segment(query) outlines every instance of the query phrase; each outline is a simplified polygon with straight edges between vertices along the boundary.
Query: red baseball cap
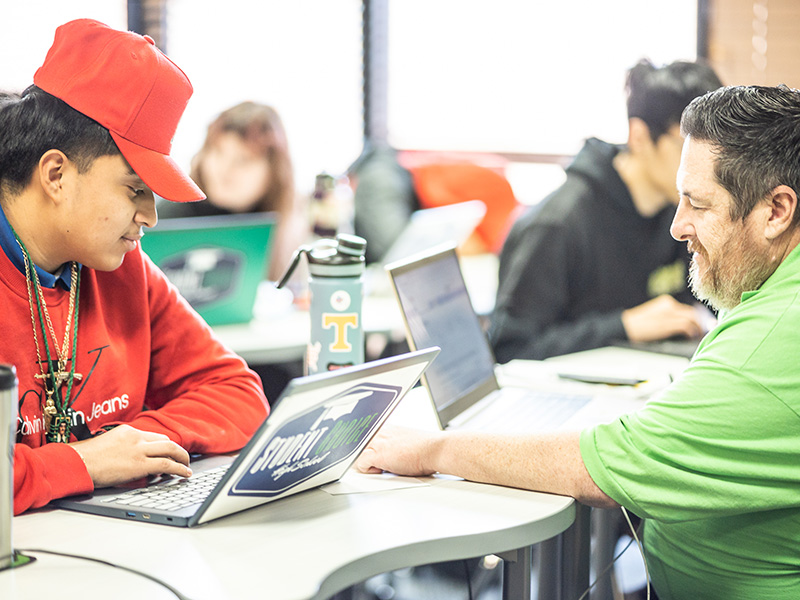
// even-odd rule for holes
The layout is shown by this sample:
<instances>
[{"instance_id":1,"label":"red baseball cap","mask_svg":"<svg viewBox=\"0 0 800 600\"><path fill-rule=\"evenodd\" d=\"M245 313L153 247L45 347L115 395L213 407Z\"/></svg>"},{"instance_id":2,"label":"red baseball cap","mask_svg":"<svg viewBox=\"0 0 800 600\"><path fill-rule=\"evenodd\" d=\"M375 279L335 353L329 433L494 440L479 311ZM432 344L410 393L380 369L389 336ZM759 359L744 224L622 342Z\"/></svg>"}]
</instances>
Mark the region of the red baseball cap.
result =
<instances>
[{"instance_id":1,"label":"red baseball cap","mask_svg":"<svg viewBox=\"0 0 800 600\"><path fill-rule=\"evenodd\" d=\"M78 19L57 27L54 41L42 65L34 74L34 84L107 128L123 156L138 175L156 194L168 200L180 202L202 200L206 196L169 155L174 134L193 90L187 76L156 47L152 38L131 32L121 32L92 19Z\"/></svg>"}]
</instances>

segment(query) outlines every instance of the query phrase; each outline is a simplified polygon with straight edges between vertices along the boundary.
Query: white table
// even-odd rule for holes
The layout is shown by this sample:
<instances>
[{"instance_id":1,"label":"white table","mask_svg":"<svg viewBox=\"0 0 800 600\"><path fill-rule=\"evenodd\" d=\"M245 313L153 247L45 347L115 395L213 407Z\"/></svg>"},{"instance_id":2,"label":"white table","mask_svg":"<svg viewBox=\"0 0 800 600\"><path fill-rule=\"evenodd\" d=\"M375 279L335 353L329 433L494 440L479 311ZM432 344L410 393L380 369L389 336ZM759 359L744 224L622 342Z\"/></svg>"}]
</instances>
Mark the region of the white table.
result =
<instances>
[{"instance_id":1,"label":"white table","mask_svg":"<svg viewBox=\"0 0 800 600\"><path fill-rule=\"evenodd\" d=\"M530 597L531 545L544 542L540 568L558 576L546 598L575 598L587 587L589 566L589 510L570 498L439 477L426 479L429 485L361 494L333 495L318 489L222 519L196 529L182 529L60 511L43 511L14 518L14 548L22 552L36 548L94 557L149 574L171 585L192 600L264 597L276 600L323 599L375 575L406 567L494 554L507 558L504 598L518 600ZM29 552L39 559L34 564L0 573L0 598L12 600L33 599L54 595L63 598L122 598L157 600L175 597L169 590L145 578L121 570L79 560ZM670 375L686 363L613 348L569 357L573 366L609 359L616 364L636 359L651 373L665 366ZM604 408L586 417L597 423L640 405L643 399L626 388L610 388L593 403ZM432 409L422 388L416 388L390 418L396 423L432 426ZM519 380L533 378L539 385L566 385L553 377L558 361L506 367L505 378Z\"/></svg>"},{"instance_id":2,"label":"white table","mask_svg":"<svg viewBox=\"0 0 800 600\"><path fill-rule=\"evenodd\" d=\"M277 311L269 315L255 318L247 324L218 325L213 327L215 333L224 344L252 365L278 363L301 360L304 356L310 335L310 320L308 311L293 307L281 311ZM396 339L404 339L402 317L395 298L387 297L365 297L362 314L366 334L382 333Z\"/></svg>"},{"instance_id":3,"label":"white table","mask_svg":"<svg viewBox=\"0 0 800 600\"><path fill-rule=\"evenodd\" d=\"M0 598L11 600L38 600L49 586L58 586L58 598L160 599L177 597L166 588L150 580L110 566L33 552L35 548L96 558L151 575L173 587L192 600L213 600L263 598L274 600L321 600L377 574L407 567L500 553L504 556L505 599L523 600L530 597L531 545L553 538L571 527L579 505L571 498L474 483L442 476L422 479L425 484L376 492L334 495L319 488L191 529L177 528L57 510L44 510L13 518L14 549L37 557L36 563L0 573ZM396 424L436 427L433 408L423 387L414 388L389 418ZM565 578L573 580L571 565L565 565ZM586 581L588 569L576 579Z\"/></svg>"},{"instance_id":4,"label":"white table","mask_svg":"<svg viewBox=\"0 0 800 600\"><path fill-rule=\"evenodd\" d=\"M42 597L139 599L175 598L166 588L121 570L84 561L39 554L32 550L36 548L97 558L150 574L195 600L217 600L247 598L278 600L322 599L377 574L405 567L516 550L552 537L570 527L576 511L573 499L445 478L431 478L430 485L389 491L335 496L318 489L219 520L195 529L183 529L55 510L23 515L14 519L14 548L39 558L34 564L0 573L0 597L10 600L37 599Z\"/></svg>"}]
</instances>

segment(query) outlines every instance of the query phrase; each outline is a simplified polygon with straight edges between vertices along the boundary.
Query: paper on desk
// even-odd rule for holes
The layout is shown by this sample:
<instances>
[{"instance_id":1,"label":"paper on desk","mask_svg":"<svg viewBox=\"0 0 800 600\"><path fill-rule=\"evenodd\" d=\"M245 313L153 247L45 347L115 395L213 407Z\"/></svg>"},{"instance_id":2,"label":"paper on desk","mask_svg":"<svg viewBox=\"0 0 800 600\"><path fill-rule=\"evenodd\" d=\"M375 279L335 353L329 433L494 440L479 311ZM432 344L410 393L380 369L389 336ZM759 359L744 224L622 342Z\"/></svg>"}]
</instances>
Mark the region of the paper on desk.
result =
<instances>
[{"instance_id":1,"label":"paper on desk","mask_svg":"<svg viewBox=\"0 0 800 600\"><path fill-rule=\"evenodd\" d=\"M622 348L608 347L551 358L544 361L533 361L515 360L499 367L498 377L504 385L519 385L525 387L534 385L538 389L559 391L569 393L585 393L634 398L648 398L669 385L685 368L689 362L687 358L669 356ZM570 375L601 376L638 379L642 382L636 385L609 385L601 383L587 383L561 378L559 372Z\"/></svg>"},{"instance_id":2,"label":"paper on desk","mask_svg":"<svg viewBox=\"0 0 800 600\"><path fill-rule=\"evenodd\" d=\"M550 365L556 365L574 370L585 369L591 372L602 372L624 376L637 376L645 380L661 376L668 376L677 377L689 364L689 359L684 357L667 355L620 347L604 347L550 358L543 361Z\"/></svg>"},{"instance_id":3,"label":"paper on desk","mask_svg":"<svg viewBox=\"0 0 800 600\"><path fill-rule=\"evenodd\" d=\"M339 481L324 485L320 489L332 495L339 495L383 491L405 488L427 486L431 484L416 478L400 476L389 473L375 474L363 474L351 469Z\"/></svg>"},{"instance_id":4,"label":"paper on desk","mask_svg":"<svg viewBox=\"0 0 800 600\"><path fill-rule=\"evenodd\" d=\"M553 392L567 394L598 396L612 395L618 397L639 398L648 397L656 390L669 382L668 378L663 381L650 380L636 385L622 385L614 386L601 383L590 383L569 378L560 377L560 373L569 373L590 374L596 372L583 368L579 369L567 368L563 366L541 361L513 360L503 365L500 365L496 371L498 382L504 387L519 387L532 389L544 392Z\"/></svg>"}]
</instances>

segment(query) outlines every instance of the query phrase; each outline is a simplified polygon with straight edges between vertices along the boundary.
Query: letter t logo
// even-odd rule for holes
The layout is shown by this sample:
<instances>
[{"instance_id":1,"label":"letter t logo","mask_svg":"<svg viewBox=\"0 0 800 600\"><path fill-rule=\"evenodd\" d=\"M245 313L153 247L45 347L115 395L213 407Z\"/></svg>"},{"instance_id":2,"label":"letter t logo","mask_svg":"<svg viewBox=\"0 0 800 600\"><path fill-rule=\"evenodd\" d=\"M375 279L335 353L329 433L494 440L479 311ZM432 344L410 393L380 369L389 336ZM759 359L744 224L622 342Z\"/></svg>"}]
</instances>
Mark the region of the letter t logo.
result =
<instances>
[{"instance_id":1,"label":"letter t logo","mask_svg":"<svg viewBox=\"0 0 800 600\"><path fill-rule=\"evenodd\" d=\"M333 328L334 332L334 342L329 345L329 350L333 352L339 352L343 351L348 352L352 349L352 345L347 341L347 327L356 328L358 325L358 317L357 313L343 314L323 313L323 328L328 329Z\"/></svg>"}]
</instances>

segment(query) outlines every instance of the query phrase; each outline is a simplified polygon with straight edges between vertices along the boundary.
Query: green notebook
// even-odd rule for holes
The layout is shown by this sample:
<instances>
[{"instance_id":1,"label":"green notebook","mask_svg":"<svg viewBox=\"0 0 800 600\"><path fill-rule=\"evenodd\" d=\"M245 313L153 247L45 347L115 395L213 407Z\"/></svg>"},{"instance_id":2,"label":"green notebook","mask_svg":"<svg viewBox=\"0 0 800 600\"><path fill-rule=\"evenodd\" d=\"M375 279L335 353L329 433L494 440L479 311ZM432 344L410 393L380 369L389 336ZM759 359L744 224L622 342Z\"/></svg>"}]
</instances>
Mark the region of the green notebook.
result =
<instances>
[{"instance_id":1,"label":"green notebook","mask_svg":"<svg viewBox=\"0 0 800 600\"><path fill-rule=\"evenodd\" d=\"M142 249L165 274L198 313L211 325L243 323L251 320L259 284L265 279L276 216L272 213L194 217L161 220L155 228L147 230L141 241Z\"/></svg>"}]
</instances>

